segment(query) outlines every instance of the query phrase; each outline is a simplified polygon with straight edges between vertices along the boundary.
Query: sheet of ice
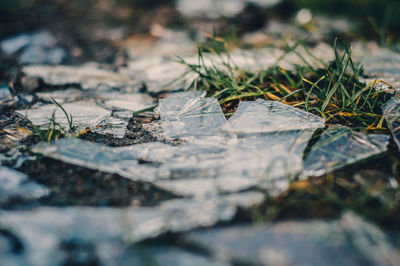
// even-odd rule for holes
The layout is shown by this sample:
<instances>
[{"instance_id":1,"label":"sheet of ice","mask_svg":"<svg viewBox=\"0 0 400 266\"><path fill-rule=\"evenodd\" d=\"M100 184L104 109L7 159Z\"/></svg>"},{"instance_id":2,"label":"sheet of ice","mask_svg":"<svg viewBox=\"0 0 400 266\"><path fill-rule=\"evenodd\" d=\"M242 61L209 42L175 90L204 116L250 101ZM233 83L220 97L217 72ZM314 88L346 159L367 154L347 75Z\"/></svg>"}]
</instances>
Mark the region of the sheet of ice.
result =
<instances>
[{"instance_id":1,"label":"sheet of ice","mask_svg":"<svg viewBox=\"0 0 400 266\"><path fill-rule=\"evenodd\" d=\"M110 87L123 88L132 91L139 89L141 85L129 75L102 69L101 69L99 65L95 63L88 63L80 66L75 66L59 65L55 66L39 65L26 66L22 70L27 76L34 77L38 77L43 79L45 83L52 85L78 84L84 89L95 89L103 85Z\"/></svg>"},{"instance_id":2,"label":"sheet of ice","mask_svg":"<svg viewBox=\"0 0 400 266\"><path fill-rule=\"evenodd\" d=\"M327 129L321 136L319 140L314 144L310 152L304 160L304 169L302 173L302 177L315 176L319 176L353 163L381 153L387 151L389 136L377 134L365 134L358 132L354 132L350 129L345 127L333 127Z\"/></svg>"},{"instance_id":3,"label":"sheet of ice","mask_svg":"<svg viewBox=\"0 0 400 266\"><path fill-rule=\"evenodd\" d=\"M188 0L179 0L177 3L177 8L180 12L186 16L191 17L205 17L209 18L228 17L232 17L236 15L245 8L248 3L253 3L265 8L273 6L280 2L280 0L219 0L215 1L211 0L204 0L199 2L195 2Z\"/></svg>"},{"instance_id":4,"label":"sheet of ice","mask_svg":"<svg viewBox=\"0 0 400 266\"><path fill-rule=\"evenodd\" d=\"M399 148L400 146L400 99L394 97L386 103L383 107L383 113L386 120L390 129L394 139Z\"/></svg>"},{"instance_id":5,"label":"sheet of ice","mask_svg":"<svg viewBox=\"0 0 400 266\"><path fill-rule=\"evenodd\" d=\"M159 105L160 114L165 135L171 138L177 138L198 136L211 135L215 134L226 121L223 112L216 98L204 98L204 94L197 94L197 92L186 92L175 95L173 95L166 99L161 99Z\"/></svg>"},{"instance_id":6,"label":"sheet of ice","mask_svg":"<svg viewBox=\"0 0 400 266\"><path fill-rule=\"evenodd\" d=\"M222 130L226 132L239 134L260 133L264 133L306 129L315 129L324 127L324 121L322 118L294 107L275 101L266 101L258 98L255 102L240 102L239 106L234 114L222 128Z\"/></svg>"},{"instance_id":7,"label":"sheet of ice","mask_svg":"<svg viewBox=\"0 0 400 266\"><path fill-rule=\"evenodd\" d=\"M78 126L82 128L95 126L112 113L99 106L94 103L86 101L81 101L79 102L67 103L62 105L68 114L72 115L73 121L73 126ZM62 126L68 128L68 120L65 115L63 111L57 105L53 104L48 104L35 109L19 110L15 111L18 113L25 116L34 124L41 127L47 127L49 124L53 114L55 111L55 121Z\"/></svg>"},{"instance_id":8,"label":"sheet of ice","mask_svg":"<svg viewBox=\"0 0 400 266\"><path fill-rule=\"evenodd\" d=\"M55 208L41 208L25 211L0 211L0 227L11 231L24 244L24 252L18 256L24 257L28 265L57 265L61 263L62 255L61 244L70 241L79 242L95 246L119 244L123 241L130 243L135 243L142 240L155 237L166 232L182 232L199 227L207 227L219 222L229 221L235 213L235 208L219 201L210 200L201 202L196 202L185 200L175 200L171 202L165 202L160 207L148 208L101 208L79 207Z\"/></svg>"},{"instance_id":9,"label":"sheet of ice","mask_svg":"<svg viewBox=\"0 0 400 266\"><path fill-rule=\"evenodd\" d=\"M24 174L15 170L0 165L0 203L5 203L13 199L23 199L25 200L36 199L49 195L49 190L45 187L31 180Z\"/></svg>"},{"instance_id":10,"label":"sheet of ice","mask_svg":"<svg viewBox=\"0 0 400 266\"><path fill-rule=\"evenodd\" d=\"M379 265L397 265L399 255L384 233L377 226L364 221L355 214L349 213L343 215L340 219L330 221L316 220L279 222L267 225L246 225L204 230L187 234L185 238L191 243L196 243L215 256L213 257L222 262L240 262L247 265L358 265L362 264Z\"/></svg>"}]
</instances>

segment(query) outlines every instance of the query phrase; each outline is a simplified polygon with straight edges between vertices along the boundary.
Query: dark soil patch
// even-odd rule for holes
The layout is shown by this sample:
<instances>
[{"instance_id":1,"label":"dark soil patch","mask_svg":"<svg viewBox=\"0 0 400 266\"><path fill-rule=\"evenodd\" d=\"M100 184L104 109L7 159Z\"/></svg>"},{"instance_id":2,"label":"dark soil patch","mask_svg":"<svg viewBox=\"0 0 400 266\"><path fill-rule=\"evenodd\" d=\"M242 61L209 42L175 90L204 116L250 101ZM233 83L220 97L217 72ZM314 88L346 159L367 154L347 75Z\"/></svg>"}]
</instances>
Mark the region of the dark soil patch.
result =
<instances>
[{"instance_id":1,"label":"dark soil patch","mask_svg":"<svg viewBox=\"0 0 400 266\"><path fill-rule=\"evenodd\" d=\"M39 204L53 206L129 206L133 205L138 206L150 206L155 205L161 201L174 198L172 194L163 191L148 183L135 182L115 174L111 174L72 165L55 160L46 158L39 158L34 161L28 161L22 166L20 170L34 180L48 187L51 191L51 195L41 200Z\"/></svg>"},{"instance_id":2,"label":"dark soil patch","mask_svg":"<svg viewBox=\"0 0 400 266\"><path fill-rule=\"evenodd\" d=\"M127 146L135 144L154 142L158 140L152 133L143 128L142 123L133 117L129 122L124 138L115 138L111 135L107 135L90 132L84 135L80 136L80 138L86 140L95 142L114 147L118 147Z\"/></svg>"}]
</instances>

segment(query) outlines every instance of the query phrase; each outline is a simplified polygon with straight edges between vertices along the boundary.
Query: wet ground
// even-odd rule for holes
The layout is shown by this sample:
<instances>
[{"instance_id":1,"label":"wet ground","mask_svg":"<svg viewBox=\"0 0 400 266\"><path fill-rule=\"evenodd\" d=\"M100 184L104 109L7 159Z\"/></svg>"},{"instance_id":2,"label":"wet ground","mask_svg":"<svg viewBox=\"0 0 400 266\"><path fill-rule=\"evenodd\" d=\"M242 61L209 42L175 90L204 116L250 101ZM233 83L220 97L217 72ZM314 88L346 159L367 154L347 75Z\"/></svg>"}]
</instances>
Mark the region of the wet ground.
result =
<instances>
[{"instance_id":1,"label":"wet ground","mask_svg":"<svg viewBox=\"0 0 400 266\"><path fill-rule=\"evenodd\" d=\"M385 43L378 33L363 34L357 19L316 12L313 8L301 8L289 1L270 0L250 1L154 1L151 5L146 1L88 0L78 4L67 1L6 1L0 9L2 27L0 33L0 254L2 265L400 265L399 111L400 101L396 94L400 81L400 55L390 20ZM335 58L333 41L336 37L351 44L354 60L365 65L361 80L376 85L372 94L386 89L392 98L379 107L379 119L370 127L362 129L339 123L334 124L316 112L271 99L267 94L242 101L238 97L228 104L211 97L210 91L195 90L198 83L203 87L207 69L220 69L234 77L233 86L239 84L242 73L257 73L279 64L282 73L295 73L296 65L322 66L320 61L329 62ZM237 85L237 92L246 89Z\"/></svg>"}]
</instances>

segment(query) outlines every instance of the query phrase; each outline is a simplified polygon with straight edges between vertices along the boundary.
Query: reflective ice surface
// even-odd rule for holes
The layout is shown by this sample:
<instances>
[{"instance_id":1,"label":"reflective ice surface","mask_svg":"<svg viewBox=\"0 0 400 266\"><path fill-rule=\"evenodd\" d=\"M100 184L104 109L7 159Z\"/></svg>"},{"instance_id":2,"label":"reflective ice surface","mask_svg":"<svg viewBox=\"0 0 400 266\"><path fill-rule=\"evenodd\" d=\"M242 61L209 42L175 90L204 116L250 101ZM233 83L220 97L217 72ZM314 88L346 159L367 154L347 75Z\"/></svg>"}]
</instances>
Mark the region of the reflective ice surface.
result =
<instances>
[{"instance_id":1,"label":"reflective ice surface","mask_svg":"<svg viewBox=\"0 0 400 266\"><path fill-rule=\"evenodd\" d=\"M322 134L320 138L313 146L310 152L304 162L304 170L302 174L303 177L312 176L319 176L331 171L367 158L374 155L379 154L387 150L389 136L376 134L365 134L358 132L354 132L348 128L340 127L332 127L334 128L329 128Z\"/></svg>"}]
</instances>

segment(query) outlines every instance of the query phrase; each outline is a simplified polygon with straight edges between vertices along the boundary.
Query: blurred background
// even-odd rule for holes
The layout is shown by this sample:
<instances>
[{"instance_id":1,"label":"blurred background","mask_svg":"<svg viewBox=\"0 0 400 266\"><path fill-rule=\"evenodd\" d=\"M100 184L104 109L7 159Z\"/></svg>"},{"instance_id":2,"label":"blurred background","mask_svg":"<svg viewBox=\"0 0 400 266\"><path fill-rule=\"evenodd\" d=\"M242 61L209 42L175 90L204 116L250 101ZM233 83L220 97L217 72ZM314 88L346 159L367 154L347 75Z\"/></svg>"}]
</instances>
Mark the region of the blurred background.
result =
<instances>
[{"instance_id":1,"label":"blurred background","mask_svg":"<svg viewBox=\"0 0 400 266\"><path fill-rule=\"evenodd\" d=\"M115 47L121 46L121 41L134 36L143 36L156 37L162 28L188 30L191 34L191 38L195 41L201 41L198 32L209 33L213 30L221 36L234 36L238 39L244 34L262 29L274 22L290 24L299 24L304 29L312 32L317 25L324 33L328 41L339 35L344 39L371 40L390 46L395 46L399 37L400 15L400 1L394 0L327 0L323 1L315 0L261 0L257 1L223 0L192 1L188 0L85 0L78 1L59 0L2 0L0 7L0 40L19 34L32 32L40 30L47 30L56 37L59 44L64 47L70 56L66 59L66 63L74 63L88 60L107 61L114 61L117 52ZM335 30L329 29L336 26Z\"/></svg>"}]
</instances>

